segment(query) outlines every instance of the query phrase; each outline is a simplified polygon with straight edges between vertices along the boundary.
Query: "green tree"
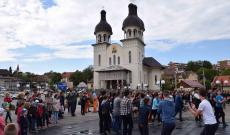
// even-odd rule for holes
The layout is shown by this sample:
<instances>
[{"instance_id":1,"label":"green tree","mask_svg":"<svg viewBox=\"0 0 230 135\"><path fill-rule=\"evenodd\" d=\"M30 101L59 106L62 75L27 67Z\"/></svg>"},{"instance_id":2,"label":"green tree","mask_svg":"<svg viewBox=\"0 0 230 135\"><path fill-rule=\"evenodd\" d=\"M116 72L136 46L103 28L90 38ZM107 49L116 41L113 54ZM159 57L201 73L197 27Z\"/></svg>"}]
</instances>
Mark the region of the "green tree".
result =
<instances>
[{"instance_id":1,"label":"green tree","mask_svg":"<svg viewBox=\"0 0 230 135\"><path fill-rule=\"evenodd\" d=\"M75 87L76 86L81 82L83 81L86 82L86 81L82 72L78 70L74 72L70 77L70 81L72 81Z\"/></svg>"},{"instance_id":2,"label":"green tree","mask_svg":"<svg viewBox=\"0 0 230 135\"><path fill-rule=\"evenodd\" d=\"M199 79L200 80L204 79L203 78L203 69L204 71L205 79L210 82L212 82L213 78L219 74L217 70L210 69L204 68L200 68L197 73L198 73Z\"/></svg>"},{"instance_id":3,"label":"green tree","mask_svg":"<svg viewBox=\"0 0 230 135\"><path fill-rule=\"evenodd\" d=\"M85 83L86 81L87 83L87 81L92 79L93 77L93 67L91 66L89 66L82 71Z\"/></svg>"},{"instance_id":4,"label":"green tree","mask_svg":"<svg viewBox=\"0 0 230 135\"><path fill-rule=\"evenodd\" d=\"M230 69L226 69L222 70L220 74L223 75L230 75Z\"/></svg>"},{"instance_id":5,"label":"green tree","mask_svg":"<svg viewBox=\"0 0 230 135\"><path fill-rule=\"evenodd\" d=\"M203 63L203 65L202 65L204 68L211 69L213 68L212 63L208 61L204 60Z\"/></svg>"},{"instance_id":6,"label":"green tree","mask_svg":"<svg viewBox=\"0 0 230 135\"><path fill-rule=\"evenodd\" d=\"M49 80L49 83L51 86L61 81L62 78L61 73L51 71L44 74L44 75L48 76Z\"/></svg>"}]
</instances>

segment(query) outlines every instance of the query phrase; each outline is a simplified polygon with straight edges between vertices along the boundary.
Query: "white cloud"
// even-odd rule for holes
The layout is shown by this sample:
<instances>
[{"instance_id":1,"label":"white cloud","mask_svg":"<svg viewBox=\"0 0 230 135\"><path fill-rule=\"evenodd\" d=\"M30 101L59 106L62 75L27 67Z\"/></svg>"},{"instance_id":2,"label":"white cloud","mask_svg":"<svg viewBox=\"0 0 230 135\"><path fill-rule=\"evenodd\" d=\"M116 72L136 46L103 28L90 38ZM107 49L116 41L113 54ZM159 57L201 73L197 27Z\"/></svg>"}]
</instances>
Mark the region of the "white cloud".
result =
<instances>
[{"instance_id":1,"label":"white cloud","mask_svg":"<svg viewBox=\"0 0 230 135\"><path fill-rule=\"evenodd\" d=\"M2 0L0 4L0 30L0 61L15 60L18 55L10 51L32 45L38 45L49 48L54 50L54 52L47 54L36 54L29 59L39 58L42 60L46 60L54 58L92 58L92 48L89 46L82 48L78 48L78 45L73 45L69 46L66 44L73 42L80 42L85 40L94 39L93 31L100 18L100 10L104 7L107 12L107 19L113 29L113 39L118 40L123 38L123 33L121 29L123 20L124 20L128 13L128 7L129 1L125 0L121 0L117 1L113 0L67 0L55 0L56 5L47 9L44 9L40 0ZM168 0L160 1L156 0L146 1L136 0L135 2L138 6L138 14L145 24L146 29L145 34L145 40L148 46L157 50L166 51L171 49L177 46L181 43L197 42L198 41L205 40L230 39L230 16L230 0L195 0L191 1L177 0L172 1ZM170 40L176 42L172 44L165 42L158 42L158 40ZM25 60L30 61L26 57Z\"/></svg>"}]
</instances>

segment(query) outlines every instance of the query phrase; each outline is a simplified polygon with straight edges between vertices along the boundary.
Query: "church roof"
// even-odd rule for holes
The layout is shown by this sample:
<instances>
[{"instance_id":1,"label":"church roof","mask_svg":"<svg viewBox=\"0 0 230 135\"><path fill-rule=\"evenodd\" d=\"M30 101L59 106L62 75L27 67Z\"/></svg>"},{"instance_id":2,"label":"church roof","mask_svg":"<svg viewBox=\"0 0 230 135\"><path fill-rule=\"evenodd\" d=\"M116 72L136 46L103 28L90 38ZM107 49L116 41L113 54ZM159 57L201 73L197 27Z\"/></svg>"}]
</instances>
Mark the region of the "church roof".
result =
<instances>
[{"instance_id":1,"label":"church roof","mask_svg":"<svg viewBox=\"0 0 230 135\"><path fill-rule=\"evenodd\" d=\"M144 24L142 20L138 17L137 12L137 6L131 3L128 7L129 7L129 14L123 22L122 30L123 28L123 31L125 27L130 26L136 26L140 28L141 30L145 30Z\"/></svg>"},{"instance_id":2,"label":"church roof","mask_svg":"<svg viewBox=\"0 0 230 135\"><path fill-rule=\"evenodd\" d=\"M106 12L107 11L103 10L101 12L101 18L100 22L96 25L94 34L96 34L98 32L110 32L108 33L112 34L112 28L108 22L106 20Z\"/></svg>"},{"instance_id":3,"label":"church roof","mask_svg":"<svg viewBox=\"0 0 230 135\"><path fill-rule=\"evenodd\" d=\"M163 66L156 60L152 57L145 57L143 60L143 65L148 66L146 67L157 68L163 68Z\"/></svg>"},{"instance_id":4,"label":"church roof","mask_svg":"<svg viewBox=\"0 0 230 135\"><path fill-rule=\"evenodd\" d=\"M117 65L113 65L96 71L97 72L103 72L116 71L131 71L121 66Z\"/></svg>"}]
</instances>

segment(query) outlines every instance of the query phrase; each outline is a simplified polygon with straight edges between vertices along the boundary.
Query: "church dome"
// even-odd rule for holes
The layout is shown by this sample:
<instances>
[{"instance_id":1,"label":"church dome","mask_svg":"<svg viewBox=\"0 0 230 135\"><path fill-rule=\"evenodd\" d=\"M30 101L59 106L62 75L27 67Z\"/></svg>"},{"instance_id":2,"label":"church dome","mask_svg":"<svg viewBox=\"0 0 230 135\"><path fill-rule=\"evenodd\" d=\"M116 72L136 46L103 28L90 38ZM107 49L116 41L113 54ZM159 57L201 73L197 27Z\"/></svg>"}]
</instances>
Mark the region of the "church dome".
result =
<instances>
[{"instance_id":1,"label":"church dome","mask_svg":"<svg viewBox=\"0 0 230 135\"><path fill-rule=\"evenodd\" d=\"M110 23L109 25L107 21L106 20L106 12L107 11L103 10L101 12L101 18L100 22L96 25L94 34L98 33L99 32L109 32L112 36L112 29L110 25Z\"/></svg>"},{"instance_id":2,"label":"church dome","mask_svg":"<svg viewBox=\"0 0 230 135\"><path fill-rule=\"evenodd\" d=\"M142 30L144 31L145 30L143 21L138 17L137 12L137 6L131 3L128 7L129 7L129 14L123 22L122 30L124 30L124 28L130 26L134 26L138 27Z\"/></svg>"}]
</instances>

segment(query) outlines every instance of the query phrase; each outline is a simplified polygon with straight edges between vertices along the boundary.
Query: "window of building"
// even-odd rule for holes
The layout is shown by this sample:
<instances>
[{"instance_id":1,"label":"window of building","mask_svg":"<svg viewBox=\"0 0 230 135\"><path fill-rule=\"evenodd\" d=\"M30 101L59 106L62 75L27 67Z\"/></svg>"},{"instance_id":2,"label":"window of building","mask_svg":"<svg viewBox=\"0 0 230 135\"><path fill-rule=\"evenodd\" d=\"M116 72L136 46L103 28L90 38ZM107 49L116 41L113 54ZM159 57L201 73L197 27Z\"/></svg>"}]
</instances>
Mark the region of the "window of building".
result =
<instances>
[{"instance_id":1,"label":"window of building","mask_svg":"<svg viewBox=\"0 0 230 135\"><path fill-rule=\"evenodd\" d=\"M129 63L131 63L131 52L130 50L128 56L129 54Z\"/></svg>"},{"instance_id":2,"label":"window of building","mask_svg":"<svg viewBox=\"0 0 230 135\"><path fill-rule=\"evenodd\" d=\"M106 41L106 34L103 35L104 41Z\"/></svg>"},{"instance_id":3,"label":"window of building","mask_svg":"<svg viewBox=\"0 0 230 135\"><path fill-rule=\"evenodd\" d=\"M157 84L157 75L155 75L155 84Z\"/></svg>"},{"instance_id":4,"label":"window of building","mask_svg":"<svg viewBox=\"0 0 230 135\"><path fill-rule=\"evenodd\" d=\"M98 66L101 66L101 55L98 55Z\"/></svg>"},{"instance_id":5,"label":"window of building","mask_svg":"<svg viewBox=\"0 0 230 135\"><path fill-rule=\"evenodd\" d=\"M116 57L117 56L113 55L113 65L116 65Z\"/></svg>"},{"instance_id":6,"label":"window of building","mask_svg":"<svg viewBox=\"0 0 230 135\"><path fill-rule=\"evenodd\" d=\"M99 33L98 38L98 42L101 42L101 35Z\"/></svg>"},{"instance_id":7,"label":"window of building","mask_svg":"<svg viewBox=\"0 0 230 135\"><path fill-rule=\"evenodd\" d=\"M128 36L131 37L131 31L132 30L128 29Z\"/></svg>"},{"instance_id":8,"label":"window of building","mask_svg":"<svg viewBox=\"0 0 230 135\"><path fill-rule=\"evenodd\" d=\"M120 57L118 55L118 66L120 63Z\"/></svg>"},{"instance_id":9,"label":"window of building","mask_svg":"<svg viewBox=\"0 0 230 135\"><path fill-rule=\"evenodd\" d=\"M109 57L109 65L113 64L112 63L111 57Z\"/></svg>"}]
</instances>

